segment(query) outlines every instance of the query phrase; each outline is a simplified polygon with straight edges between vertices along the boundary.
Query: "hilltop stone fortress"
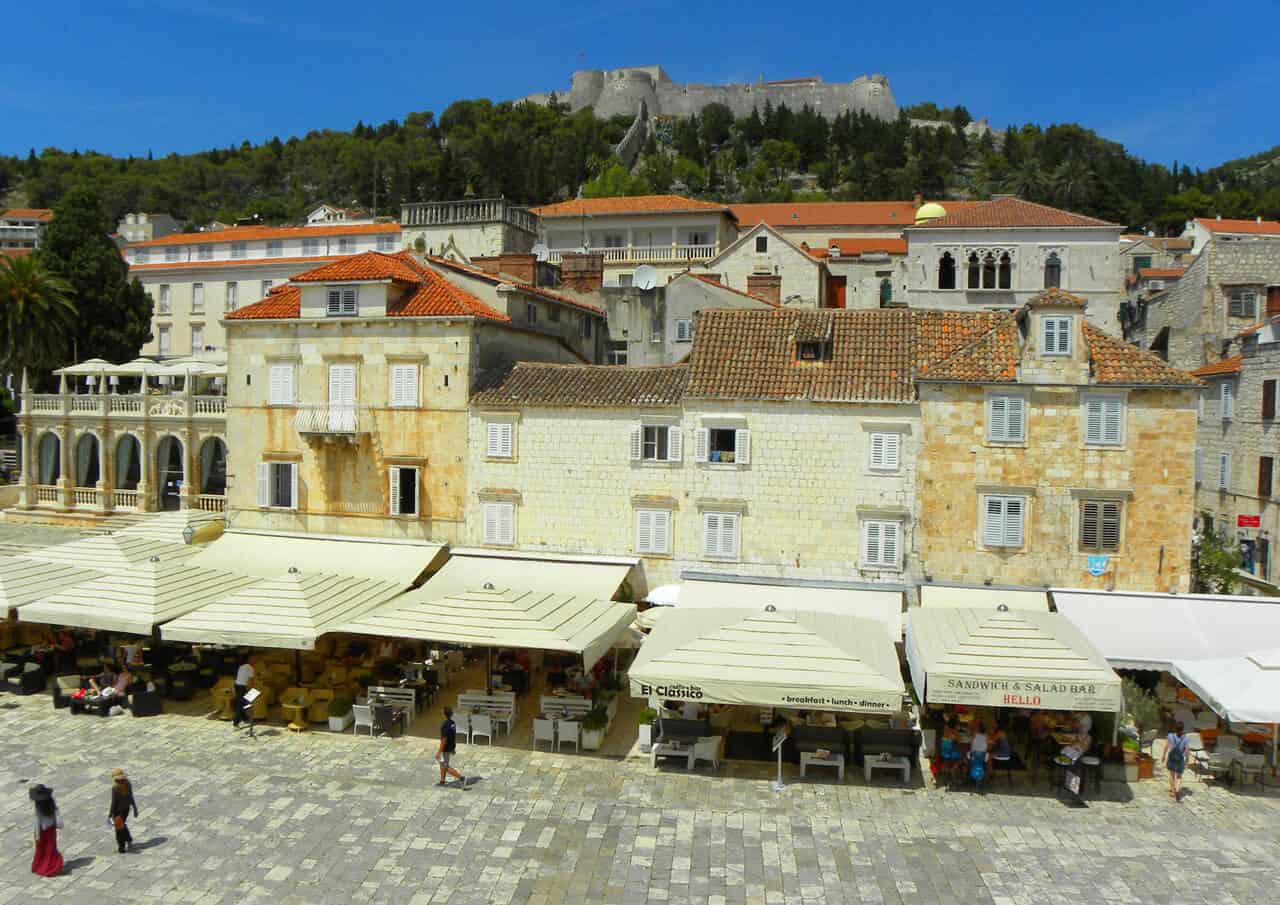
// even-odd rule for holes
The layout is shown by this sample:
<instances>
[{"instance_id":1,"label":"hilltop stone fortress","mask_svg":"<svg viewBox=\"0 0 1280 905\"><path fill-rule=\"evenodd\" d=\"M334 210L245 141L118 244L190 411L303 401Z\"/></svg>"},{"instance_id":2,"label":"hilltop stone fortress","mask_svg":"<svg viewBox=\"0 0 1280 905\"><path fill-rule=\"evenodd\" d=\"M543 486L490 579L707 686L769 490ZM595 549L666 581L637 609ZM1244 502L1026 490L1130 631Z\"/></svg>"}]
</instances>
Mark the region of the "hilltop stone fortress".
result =
<instances>
[{"instance_id":1,"label":"hilltop stone fortress","mask_svg":"<svg viewBox=\"0 0 1280 905\"><path fill-rule=\"evenodd\" d=\"M569 104L572 112L591 106L598 117L607 118L617 115L636 116L644 109L650 115L691 116L714 102L724 104L738 117L748 116L753 108L763 108L767 100L774 108L784 104L796 112L805 105L830 119L846 112L864 112L881 119L894 119L898 111L887 77L879 74L859 77L848 83L828 83L817 77L728 85L678 84L672 81L662 68L657 65L609 70L578 70L573 73L568 95L557 93L558 99ZM546 104L551 95L545 92L521 99Z\"/></svg>"}]
</instances>

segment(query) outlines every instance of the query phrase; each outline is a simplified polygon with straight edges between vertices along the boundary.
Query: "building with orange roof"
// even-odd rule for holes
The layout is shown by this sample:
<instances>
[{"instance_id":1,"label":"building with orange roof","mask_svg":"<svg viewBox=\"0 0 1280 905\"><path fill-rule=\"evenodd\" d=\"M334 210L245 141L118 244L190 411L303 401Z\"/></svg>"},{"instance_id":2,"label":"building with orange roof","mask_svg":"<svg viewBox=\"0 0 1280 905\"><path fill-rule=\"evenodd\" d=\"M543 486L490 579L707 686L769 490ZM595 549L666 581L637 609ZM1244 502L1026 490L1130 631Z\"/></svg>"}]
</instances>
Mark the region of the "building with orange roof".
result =
<instances>
[{"instance_id":1,"label":"building with orange roof","mask_svg":"<svg viewBox=\"0 0 1280 905\"><path fill-rule=\"evenodd\" d=\"M1238 241L1273 240L1280 239L1280 221L1266 220L1259 216L1252 219L1235 219L1218 216L1195 218L1187 223L1181 236L1192 241L1191 253L1198 254L1210 240Z\"/></svg>"},{"instance_id":2,"label":"building with orange roof","mask_svg":"<svg viewBox=\"0 0 1280 905\"><path fill-rule=\"evenodd\" d=\"M45 229L52 218L52 211L48 209L26 208L15 208L4 211L0 216L0 253L10 257L18 257L28 254L39 246Z\"/></svg>"}]
</instances>

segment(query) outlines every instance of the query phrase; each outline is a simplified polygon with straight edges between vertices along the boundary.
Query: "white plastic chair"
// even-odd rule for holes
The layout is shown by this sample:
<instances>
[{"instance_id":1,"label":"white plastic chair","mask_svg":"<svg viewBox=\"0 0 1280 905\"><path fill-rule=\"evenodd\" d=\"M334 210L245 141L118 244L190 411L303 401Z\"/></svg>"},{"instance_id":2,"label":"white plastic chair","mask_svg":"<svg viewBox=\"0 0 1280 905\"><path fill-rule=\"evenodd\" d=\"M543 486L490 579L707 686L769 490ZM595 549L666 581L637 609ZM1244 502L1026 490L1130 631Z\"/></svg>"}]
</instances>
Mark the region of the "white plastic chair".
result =
<instances>
[{"instance_id":1,"label":"white plastic chair","mask_svg":"<svg viewBox=\"0 0 1280 905\"><path fill-rule=\"evenodd\" d=\"M536 751L537 742L545 740L549 743L549 750L554 750L555 746L555 723L549 719L534 719L533 724L533 746Z\"/></svg>"},{"instance_id":2,"label":"white plastic chair","mask_svg":"<svg viewBox=\"0 0 1280 905\"><path fill-rule=\"evenodd\" d=\"M1202 736L1197 732L1186 732L1185 737L1187 741L1187 766L1197 774L1203 776L1207 769L1209 756L1204 747Z\"/></svg>"},{"instance_id":3,"label":"white plastic chair","mask_svg":"<svg viewBox=\"0 0 1280 905\"><path fill-rule=\"evenodd\" d=\"M722 735L699 738L695 744L692 756L690 760L689 769L693 768L699 760L711 762L713 770L718 770L724 739Z\"/></svg>"},{"instance_id":4,"label":"white plastic chair","mask_svg":"<svg viewBox=\"0 0 1280 905\"><path fill-rule=\"evenodd\" d=\"M470 717L470 740L474 742L477 737L485 737L490 745L492 745L493 728L492 719L489 715L481 714L477 714Z\"/></svg>"},{"instance_id":5,"label":"white plastic chair","mask_svg":"<svg viewBox=\"0 0 1280 905\"><path fill-rule=\"evenodd\" d=\"M472 731L471 727L472 723L472 717L468 714L456 714L454 719L457 736L462 738L466 741L470 743Z\"/></svg>"},{"instance_id":6,"label":"white plastic chair","mask_svg":"<svg viewBox=\"0 0 1280 905\"><path fill-rule=\"evenodd\" d=\"M363 726L368 729L370 738L374 736L374 723L371 706L355 704L352 708L354 719L353 734L359 735L359 729Z\"/></svg>"},{"instance_id":7,"label":"white plastic chair","mask_svg":"<svg viewBox=\"0 0 1280 905\"><path fill-rule=\"evenodd\" d=\"M557 741L556 739L556 750L559 751L565 742L571 742L575 747L575 751L580 750L581 730L581 723L576 721L558 720L556 724Z\"/></svg>"},{"instance_id":8,"label":"white plastic chair","mask_svg":"<svg viewBox=\"0 0 1280 905\"><path fill-rule=\"evenodd\" d=\"M1258 783L1262 782L1261 776L1266 764L1265 756L1261 754L1250 754L1237 752L1234 757L1233 768L1233 776L1239 779L1242 783L1246 782L1251 778Z\"/></svg>"}]
</instances>

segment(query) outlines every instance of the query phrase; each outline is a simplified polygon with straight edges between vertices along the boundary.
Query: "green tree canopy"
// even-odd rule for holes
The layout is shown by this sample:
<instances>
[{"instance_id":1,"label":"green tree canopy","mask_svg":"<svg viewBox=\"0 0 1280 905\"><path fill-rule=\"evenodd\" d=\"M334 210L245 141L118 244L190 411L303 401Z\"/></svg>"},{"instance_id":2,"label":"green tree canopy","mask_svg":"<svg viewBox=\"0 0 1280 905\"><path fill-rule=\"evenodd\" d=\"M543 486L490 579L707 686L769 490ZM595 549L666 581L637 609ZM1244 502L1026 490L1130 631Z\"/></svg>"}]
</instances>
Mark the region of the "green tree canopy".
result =
<instances>
[{"instance_id":1,"label":"green tree canopy","mask_svg":"<svg viewBox=\"0 0 1280 905\"><path fill-rule=\"evenodd\" d=\"M34 378L66 362L70 354L71 340L77 325L77 310L72 298L72 288L67 281L49 272L35 255L15 258L0 257L0 371L20 373L25 369Z\"/></svg>"}]
</instances>

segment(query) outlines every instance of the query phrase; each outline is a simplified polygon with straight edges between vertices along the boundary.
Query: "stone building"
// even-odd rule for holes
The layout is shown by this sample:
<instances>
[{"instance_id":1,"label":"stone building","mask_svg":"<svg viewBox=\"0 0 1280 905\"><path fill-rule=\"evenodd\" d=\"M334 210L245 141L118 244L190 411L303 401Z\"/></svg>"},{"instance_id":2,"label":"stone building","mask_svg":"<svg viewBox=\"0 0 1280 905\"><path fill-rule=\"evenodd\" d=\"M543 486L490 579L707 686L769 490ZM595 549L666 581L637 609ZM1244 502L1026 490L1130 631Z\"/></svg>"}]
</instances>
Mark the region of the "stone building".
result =
<instances>
[{"instance_id":1,"label":"stone building","mask_svg":"<svg viewBox=\"0 0 1280 905\"><path fill-rule=\"evenodd\" d=\"M1261 239L1280 239L1280 221L1268 221L1258 217L1254 219L1232 219L1219 216L1214 218L1197 218L1187 222L1181 237L1192 240L1191 254L1199 254L1210 241L1217 239L1224 241L1251 241Z\"/></svg>"},{"instance_id":2,"label":"stone building","mask_svg":"<svg viewBox=\"0 0 1280 905\"><path fill-rule=\"evenodd\" d=\"M828 307L828 285L830 273L825 263L769 225L761 222L741 233L736 240L714 257L702 263L698 269L713 275L726 286L780 304L799 307Z\"/></svg>"},{"instance_id":3,"label":"stone building","mask_svg":"<svg viewBox=\"0 0 1280 905\"><path fill-rule=\"evenodd\" d=\"M923 441L918 455L919 545L925 579L1039 586L1103 587L1180 592L1189 589L1189 561L1193 514L1194 431L1199 380L1111 336L1087 320L1083 299L1050 289L1016 313L989 314L990 330L951 356L921 366L917 377ZM924 348L948 339L925 321L917 338Z\"/></svg>"},{"instance_id":4,"label":"stone building","mask_svg":"<svg viewBox=\"0 0 1280 905\"><path fill-rule=\"evenodd\" d=\"M529 209L501 198L402 204L401 225L404 247L422 253L446 257L466 263L477 257L530 253L537 241L538 220Z\"/></svg>"},{"instance_id":5,"label":"stone building","mask_svg":"<svg viewBox=\"0 0 1280 905\"><path fill-rule=\"evenodd\" d=\"M831 241L855 238L881 239L886 238L902 238L903 230L914 223L916 210L925 202L918 194L913 201L841 201L742 203L730 206L742 229L748 229L759 223L766 223L797 244L806 244L812 248L827 247ZM981 203L970 201L946 201L946 211L955 213Z\"/></svg>"},{"instance_id":6,"label":"stone building","mask_svg":"<svg viewBox=\"0 0 1280 905\"><path fill-rule=\"evenodd\" d=\"M1137 234L1125 234L1121 236L1120 249L1123 273L1136 274L1142 270L1151 268L1162 269L1187 266L1195 258L1191 251L1194 241L1185 237L1161 237Z\"/></svg>"},{"instance_id":7,"label":"stone building","mask_svg":"<svg viewBox=\"0 0 1280 905\"><path fill-rule=\"evenodd\" d=\"M271 291L266 299L228 314L228 433L234 437L229 460L228 523L235 528L451 541L461 539L467 483L468 400L482 374L507 369L516 361L597 362L603 345L603 313L599 308L515 286L444 273L405 252L390 255L368 252L305 272Z\"/></svg>"},{"instance_id":8,"label":"stone building","mask_svg":"<svg viewBox=\"0 0 1280 905\"><path fill-rule=\"evenodd\" d=\"M906 239L887 237L879 238L855 238L831 239L824 247L811 247L804 243L800 246L810 255L824 263L827 273L826 307L839 308L873 308L908 304L907 247Z\"/></svg>"},{"instance_id":9,"label":"stone building","mask_svg":"<svg viewBox=\"0 0 1280 905\"><path fill-rule=\"evenodd\" d=\"M1155 352L1176 367L1191 370L1223 358L1232 339L1245 330L1280 313L1280 239L1248 241L1216 240L1208 242L1186 272L1171 286L1132 309L1126 323L1125 338L1142 348Z\"/></svg>"},{"instance_id":10,"label":"stone building","mask_svg":"<svg viewBox=\"0 0 1280 905\"><path fill-rule=\"evenodd\" d=\"M182 225L173 217L165 213L129 212L117 222L117 233L124 244L135 243L163 237L179 232Z\"/></svg>"}]
</instances>

